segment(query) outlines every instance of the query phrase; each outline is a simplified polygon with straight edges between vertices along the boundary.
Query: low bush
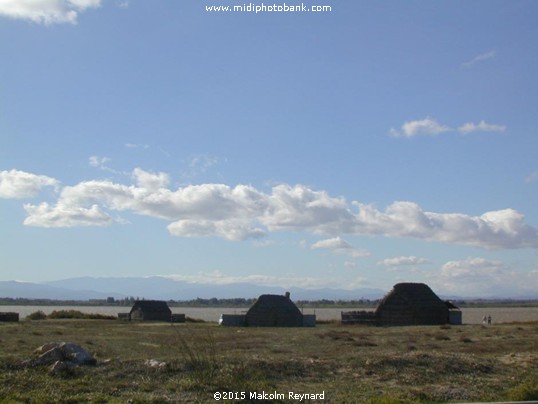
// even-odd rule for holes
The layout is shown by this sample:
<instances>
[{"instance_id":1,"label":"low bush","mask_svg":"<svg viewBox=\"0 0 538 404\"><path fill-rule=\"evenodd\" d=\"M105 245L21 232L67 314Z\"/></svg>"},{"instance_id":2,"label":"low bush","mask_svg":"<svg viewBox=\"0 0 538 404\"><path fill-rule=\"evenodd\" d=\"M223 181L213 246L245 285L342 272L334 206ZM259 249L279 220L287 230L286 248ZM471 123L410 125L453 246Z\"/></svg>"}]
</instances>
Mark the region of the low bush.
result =
<instances>
[{"instance_id":1,"label":"low bush","mask_svg":"<svg viewBox=\"0 0 538 404\"><path fill-rule=\"evenodd\" d=\"M25 317L30 320L43 320L47 318L47 316L43 311L39 310L28 315L28 316Z\"/></svg>"},{"instance_id":2,"label":"low bush","mask_svg":"<svg viewBox=\"0 0 538 404\"><path fill-rule=\"evenodd\" d=\"M534 381L527 381L509 390L507 394L507 399L513 401L525 401L538 400L538 382Z\"/></svg>"},{"instance_id":3,"label":"low bush","mask_svg":"<svg viewBox=\"0 0 538 404\"><path fill-rule=\"evenodd\" d=\"M116 316L91 313L84 313L80 311L76 310L60 310L58 311L54 311L50 314L49 314L48 318L53 319L89 319L110 320L115 320Z\"/></svg>"}]
</instances>

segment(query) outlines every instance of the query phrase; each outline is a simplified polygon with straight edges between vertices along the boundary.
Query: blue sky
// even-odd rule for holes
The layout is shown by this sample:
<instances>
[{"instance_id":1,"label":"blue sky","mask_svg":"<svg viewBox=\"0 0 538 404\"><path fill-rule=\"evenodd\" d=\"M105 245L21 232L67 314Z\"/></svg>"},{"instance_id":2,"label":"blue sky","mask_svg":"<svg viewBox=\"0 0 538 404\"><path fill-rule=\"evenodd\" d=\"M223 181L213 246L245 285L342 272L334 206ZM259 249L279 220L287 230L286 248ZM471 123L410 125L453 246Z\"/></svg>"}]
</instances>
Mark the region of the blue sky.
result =
<instances>
[{"instance_id":1,"label":"blue sky","mask_svg":"<svg viewBox=\"0 0 538 404\"><path fill-rule=\"evenodd\" d=\"M538 284L538 165L537 161L538 91L538 3L531 1L393 1L311 0L305 5L330 5L330 12L206 12L206 6L249 4L241 1L0 0L0 279L37 282L83 276L140 276L163 275L194 282L222 283L244 281L277 286L354 288L371 287L386 289L401 281L424 281L440 293L473 296L535 295Z\"/></svg>"}]
</instances>

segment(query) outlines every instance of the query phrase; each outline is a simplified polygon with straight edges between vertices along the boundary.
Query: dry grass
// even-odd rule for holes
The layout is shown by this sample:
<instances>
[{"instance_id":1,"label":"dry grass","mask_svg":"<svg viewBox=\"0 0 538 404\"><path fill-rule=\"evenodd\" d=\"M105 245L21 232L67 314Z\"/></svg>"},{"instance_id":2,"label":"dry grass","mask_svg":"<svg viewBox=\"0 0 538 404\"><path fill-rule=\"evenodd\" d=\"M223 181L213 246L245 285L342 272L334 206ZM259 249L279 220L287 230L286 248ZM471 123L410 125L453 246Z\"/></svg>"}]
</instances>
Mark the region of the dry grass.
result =
<instances>
[{"instance_id":1,"label":"dry grass","mask_svg":"<svg viewBox=\"0 0 538 404\"><path fill-rule=\"evenodd\" d=\"M135 323L92 320L48 320L24 321L17 324L0 324L0 397L9 402L74 402L81 401L114 402L211 402L215 391L262 391L324 393L329 402L368 402L372 403L492 401L506 399L538 399L538 323L497 325L492 326L412 327L380 328L326 324L314 328L224 328L211 324L185 324ZM96 367L81 367L65 375L51 376L45 368L27 368L21 362L32 357L34 349L46 342L62 340L77 343L91 352L99 362ZM165 362L165 367L152 368L145 363L149 359Z\"/></svg>"}]
</instances>

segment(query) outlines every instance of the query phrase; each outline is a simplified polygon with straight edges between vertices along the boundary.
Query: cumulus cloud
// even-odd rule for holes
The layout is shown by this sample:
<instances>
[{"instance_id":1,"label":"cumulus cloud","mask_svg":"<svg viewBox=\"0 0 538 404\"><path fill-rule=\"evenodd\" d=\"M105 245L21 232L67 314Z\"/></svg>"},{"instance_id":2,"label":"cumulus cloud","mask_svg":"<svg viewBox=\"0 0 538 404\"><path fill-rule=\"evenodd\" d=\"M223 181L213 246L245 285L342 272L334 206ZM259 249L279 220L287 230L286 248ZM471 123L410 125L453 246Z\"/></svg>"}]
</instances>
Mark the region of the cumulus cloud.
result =
<instances>
[{"instance_id":1,"label":"cumulus cloud","mask_svg":"<svg viewBox=\"0 0 538 404\"><path fill-rule=\"evenodd\" d=\"M421 135L434 135L451 130L450 128L437 122L436 120L429 117L421 120L408 121L401 126L401 130L397 130L393 128L390 129L390 134L396 137L405 137L409 138Z\"/></svg>"},{"instance_id":2,"label":"cumulus cloud","mask_svg":"<svg viewBox=\"0 0 538 404\"><path fill-rule=\"evenodd\" d=\"M501 261L494 260L490 260L480 257L469 257L465 259L450 261L443 265L440 272L436 277L435 282L439 288L447 293L456 293L460 295L487 296L511 295L518 294L525 291L533 282L536 287L536 281L529 283L525 276L512 270Z\"/></svg>"},{"instance_id":3,"label":"cumulus cloud","mask_svg":"<svg viewBox=\"0 0 538 404\"><path fill-rule=\"evenodd\" d=\"M442 213L426 212L414 202L398 201L387 207L383 213L372 206L359 204L360 210L357 216L355 232L361 234L377 234L392 237L409 237L452 244L462 244L494 249L505 248L538 248L538 233L536 229L524 223L524 215L512 209L507 209L487 212L480 216L471 216L459 213Z\"/></svg>"},{"instance_id":4,"label":"cumulus cloud","mask_svg":"<svg viewBox=\"0 0 538 404\"><path fill-rule=\"evenodd\" d=\"M414 256L401 256L399 257L387 258L377 263L378 265L391 266L389 267L400 266L411 266L427 264L431 262L425 258L421 258Z\"/></svg>"},{"instance_id":5,"label":"cumulus cloud","mask_svg":"<svg viewBox=\"0 0 538 404\"><path fill-rule=\"evenodd\" d=\"M135 182L138 187L143 188L154 191L160 189L165 188L169 185L170 181L168 174L163 172L155 173L148 172L143 170L139 168L135 168L132 175Z\"/></svg>"},{"instance_id":6,"label":"cumulus cloud","mask_svg":"<svg viewBox=\"0 0 538 404\"><path fill-rule=\"evenodd\" d=\"M43 187L49 186L57 188L60 182L50 177L42 175L37 175L13 169L9 171L0 171L0 198L9 199L27 198L36 196Z\"/></svg>"},{"instance_id":7,"label":"cumulus cloud","mask_svg":"<svg viewBox=\"0 0 538 404\"><path fill-rule=\"evenodd\" d=\"M21 19L48 25L60 23L65 23L76 24L79 13L91 8L95 8L101 6L101 0L0 0L0 15L15 19Z\"/></svg>"},{"instance_id":8,"label":"cumulus cloud","mask_svg":"<svg viewBox=\"0 0 538 404\"><path fill-rule=\"evenodd\" d=\"M374 235L417 239L454 244L461 244L493 249L538 248L538 230L525 223L524 215L512 209L491 211L475 217L460 213L439 213L426 211L414 202L396 201L382 211L371 205L348 201L344 198L330 196L327 192L314 190L303 185L292 186L284 184L273 187L268 194L248 185L203 184L180 187L174 190L169 188L170 179L166 173L153 173L137 168L132 172L133 184L127 185L105 180L84 181L72 186L63 186L55 204L26 204L27 218L24 224L47 227L69 227L81 225L107 225L119 219L112 219L111 212L129 212L161 219L167 221L169 234L185 237L216 236L231 240L257 239L272 232L285 231L305 232L331 237L314 244L312 248L326 248L353 256L364 256L366 252L355 249L340 237L344 235ZM4 198L33 196L43 185L57 185L57 180L13 170L3 173L0 189Z\"/></svg>"},{"instance_id":9,"label":"cumulus cloud","mask_svg":"<svg viewBox=\"0 0 538 404\"><path fill-rule=\"evenodd\" d=\"M339 237L334 237L336 238L332 238L319 241L311 245L311 249L327 249L333 251L334 253L348 255L354 258L369 256L370 254L368 251L356 249L350 244L346 241Z\"/></svg>"},{"instance_id":10,"label":"cumulus cloud","mask_svg":"<svg viewBox=\"0 0 538 404\"><path fill-rule=\"evenodd\" d=\"M500 261L487 259L482 257L469 257L465 259L450 261L443 265L440 271L436 275L431 274L431 284L444 293L456 294L460 296L494 297L511 296L530 296L534 295L538 284L538 278L535 270L527 271L517 271Z\"/></svg>"},{"instance_id":11,"label":"cumulus cloud","mask_svg":"<svg viewBox=\"0 0 538 404\"><path fill-rule=\"evenodd\" d=\"M38 205L25 204L24 208L27 214L24 225L49 228L60 228L80 226L107 226L113 223L114 220L106 213L101 210L97 205L93 205L88 208L77 206L72 206L61 204L51 206L45 202Z\"/></svg>"},{"instance_id":12,"label":"cumulus cloud","mask_svg":"<svg viewBox=\"0 0 538 404\"><path fill-rule=\"evenodd\" d=\"M168 229L171 234L176 236L189 237L214 236L221 237L232 241L236 241L248 239L263 238L266 234L264 230L251 225L247 221L230 219L213 221L209 220L187 220L179 220L168 225Z\"/></svg>"},{"instance_id":13,"label":"cumulus cloud","mask_svg":"<svg viewBox=\"0 0 538 404\"><path fill-rule=\"evenodd\" d=\"M492 276L503 273L505 269L505 265L500 261L488 260L484 258L471 258L473 257L462 260L450 261L443 265L441 272L445 278L456 279L461 281L468 280L474 277L478 274Z\"/></svg>"},{"instance_id":14,"label":"cumulus cloud","mask_svg":"<svg viewBox=\"0 0 538 404\"><path fill-rule=\"evenodd\" d=\"M478 124L470 123L466 123L457 128L460 133L467 134L474 132L503 132L507 129L505 125L491 124L487 123L482 119Z\"/></svg>"}]
</instances>

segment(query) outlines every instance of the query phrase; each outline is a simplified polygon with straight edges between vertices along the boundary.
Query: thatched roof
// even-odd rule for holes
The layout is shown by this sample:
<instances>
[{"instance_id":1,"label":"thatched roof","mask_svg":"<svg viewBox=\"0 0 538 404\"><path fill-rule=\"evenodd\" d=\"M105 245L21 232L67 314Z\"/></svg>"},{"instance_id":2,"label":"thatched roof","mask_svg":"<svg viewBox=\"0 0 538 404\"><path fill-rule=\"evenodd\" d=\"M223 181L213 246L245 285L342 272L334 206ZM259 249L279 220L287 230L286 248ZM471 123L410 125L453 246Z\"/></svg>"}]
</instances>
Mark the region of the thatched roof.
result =
<instances>
[{"instance_id":1,"label":"thatched roof","mask_svg":"<svg viewBox=\"0 0 538 404\"><path fill-rule=\"evenodd\" d=\"M266 294L260 296L254 304L248 311L245 317L246 325L253 326L303 326L303 315L294 303L290 300L289 296Z\"/></svg>"},{"instance_id":2,"label":"thatched roof","mask_svg":"<svg viewBox=\"0 0 538 404\"><path fill-rule=\"evenodd\" d=\"M149 320L159 320L170 321L171 317L171 311L166 302L165 301L149 300L139 300L135 301L130 313L130 319Z\"/></svg>"},{"instance_id":3,"label":"thatched roof","mask_svg":"<svg viewBox=\"0 0 538 404\"><path fill-rule=\"evenodd\" d=\"M444 324L448 322L448 307L426 284L420 283L400 283L395 285L391 291L383 298L376 310L376 314L379 324L384 325L393 325Z\"/></svg>"}]
</instances>

